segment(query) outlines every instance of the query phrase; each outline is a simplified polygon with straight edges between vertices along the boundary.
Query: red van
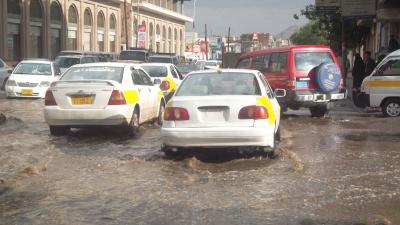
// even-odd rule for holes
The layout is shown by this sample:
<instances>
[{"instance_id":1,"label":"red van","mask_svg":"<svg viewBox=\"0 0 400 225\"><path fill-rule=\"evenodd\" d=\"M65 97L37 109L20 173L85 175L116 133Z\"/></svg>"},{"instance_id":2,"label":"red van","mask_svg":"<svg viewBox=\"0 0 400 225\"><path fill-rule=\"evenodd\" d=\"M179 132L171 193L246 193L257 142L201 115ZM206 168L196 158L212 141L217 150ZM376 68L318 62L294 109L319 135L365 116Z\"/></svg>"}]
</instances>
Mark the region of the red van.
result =
<instances>
[{"instance_id":1,"label":"red van","mask_svg":"<svg viewBox=\"0 0 400 225\"><path fill-rule=\"evenodd\" d=\"M288 92L285 97L278 99L283 111L289 108L297 110L301 107L309 108L312 116L319 117L323 116L329 111L328 103L346 98L346 90L343 86L342 74L341 73L339 63L331 49L326 46L318 46L311 45L307 46L293 46L282 48L274 48L251 52L243 54L239 59L236 66L238 68L260 70L271 85L273 89L284 89Z\"/></svg>"}]
</instances>

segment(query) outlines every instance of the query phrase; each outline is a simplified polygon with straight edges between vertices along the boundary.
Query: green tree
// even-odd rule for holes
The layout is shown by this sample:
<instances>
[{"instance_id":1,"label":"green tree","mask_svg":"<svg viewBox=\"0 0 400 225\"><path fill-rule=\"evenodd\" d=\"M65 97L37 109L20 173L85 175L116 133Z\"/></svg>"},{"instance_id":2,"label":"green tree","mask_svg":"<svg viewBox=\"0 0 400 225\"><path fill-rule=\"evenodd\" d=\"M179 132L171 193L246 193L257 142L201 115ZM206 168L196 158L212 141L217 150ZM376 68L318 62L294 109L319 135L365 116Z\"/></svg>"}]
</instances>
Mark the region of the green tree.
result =
<instances>
[{"instance_id":1,"label":"green tree","mask_svg":"<svg viewBox=\"0 0 400 225\"><path fill-rule=\"evenodd\" d=\"M310 20L313 24L312 26L315 30L314 32L320 35L326 42L335 52L336 54L340 55L341 43L342 25L344 25L344 29L345 47L349 49L355 48L360 46L364 44L368 33L370 28L366 27L358 26L356 20L342 20L341 15L339 10L335 12L326 13L317 11L315 5L306 5L305 9L301 10L299 15L295 14L293 18L297 19L301 16L303 16Z\"/></svg>"},{"instance_id":2,"label":"green tree","mask_svg":"<svg viewBox=\"0 0 400 225\"><path fill-rule=\"evenodd\" d=\"M326 39L325 38L324 34L321 34L320 30L315 28L315 24L314 22L310 22L301 28L290 37L294 44L301 45L327 45L328 43Z\"/></svg>"}]
</instances>

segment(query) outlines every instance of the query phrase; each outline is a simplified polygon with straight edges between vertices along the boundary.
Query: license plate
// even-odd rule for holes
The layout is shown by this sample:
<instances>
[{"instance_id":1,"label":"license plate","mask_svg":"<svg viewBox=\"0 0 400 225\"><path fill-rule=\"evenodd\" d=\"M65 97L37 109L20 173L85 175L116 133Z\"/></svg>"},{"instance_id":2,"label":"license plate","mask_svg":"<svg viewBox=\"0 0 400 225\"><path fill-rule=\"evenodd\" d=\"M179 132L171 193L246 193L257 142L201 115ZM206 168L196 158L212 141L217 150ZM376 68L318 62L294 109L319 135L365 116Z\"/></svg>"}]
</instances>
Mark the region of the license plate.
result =
<instances>
[{"instance_id":1,"label":"license plate","mask_svg":"<svg viewBox=\"0 0 400 225\"><path fill-rule=\"evenodd\" d=\"M22 89L21 91L21 95L32 95L33 94L33 90L31 89Z\"/></svg>"},{"instance_id":2,"label":"license plate","mask_svg":"<svg viewBox=\"0 0 400 225\"><path fill-rule=\"evenodd\" d=\"M308 82L306 81L297 81L296 83L296 87L303 88L307 88L308 86Z\"/></svg>"},{"instance_id":3,"label":"license plate","mask_svg":"<svg viewBox=\"0 0 400 225\"><path fill-rule=\"evenodd\" d=\"M92 96L76 96L78 97L73 97L71 98L72 104L73 105L88 105L92 104Z\"/></svg>"}]
</instances>

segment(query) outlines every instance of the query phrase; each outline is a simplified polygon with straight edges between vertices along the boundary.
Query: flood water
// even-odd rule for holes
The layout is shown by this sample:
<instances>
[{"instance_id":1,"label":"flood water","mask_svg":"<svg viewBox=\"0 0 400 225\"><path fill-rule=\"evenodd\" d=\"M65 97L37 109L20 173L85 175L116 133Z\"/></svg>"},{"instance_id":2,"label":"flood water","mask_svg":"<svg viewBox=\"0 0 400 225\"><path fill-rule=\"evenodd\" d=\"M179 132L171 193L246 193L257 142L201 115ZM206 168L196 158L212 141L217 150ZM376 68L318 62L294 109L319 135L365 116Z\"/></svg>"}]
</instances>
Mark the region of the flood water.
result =
<instances>
[{"instance_id":1,"label":"flood water","mask_svg":"<svg viewBox=\"0 0 400 225\"><path fill-rule=\"evenodd\" d=\"M152 125L144 125L138 138L130 139L115 131L92 129L73 130L68 137L51 137L43 118L43 100L32 100L6 99L0 95L0 112L8 118L0 126L0 224L217 224L235 224L312 225L316 224L337 225L400 225L400 119L381 118L377 115L361 114L345 110L336 112L325 118L312 118L306 113L288 112L282 120L282 141L279 147L279 157L272 159L252 151L237 152L233 149L216 149L200 150L192 149L174 156L165 156L160 150L160 128Z\"/></svg>"}]
</instances>

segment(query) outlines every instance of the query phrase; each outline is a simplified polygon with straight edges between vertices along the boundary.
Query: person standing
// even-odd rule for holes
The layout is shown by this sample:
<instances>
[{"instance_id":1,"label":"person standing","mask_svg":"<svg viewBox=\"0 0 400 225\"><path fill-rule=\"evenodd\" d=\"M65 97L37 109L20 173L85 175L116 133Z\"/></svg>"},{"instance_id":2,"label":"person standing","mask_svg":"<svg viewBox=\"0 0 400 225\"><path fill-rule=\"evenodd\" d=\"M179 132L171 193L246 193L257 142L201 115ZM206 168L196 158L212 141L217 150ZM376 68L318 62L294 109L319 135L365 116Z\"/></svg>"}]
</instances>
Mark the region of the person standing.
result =
<instances>
[{"instance_id":1,"label":"person standing","mask_svg":"<svg viewBox=\"0 0 400 225\"><path fill-rule=\"evenodd\" d=\"M357 103L357 96L360 90L361 85L363 80L365 76L365 66L364 62L359 53L357 53L356 55L355 53L355 58L352 72L353 80L353 101L355 105L359 105Z\"/></svg>"},{"instance_id":2,"label":"person standing","mask_svg":"<svg viewBox=\"0 0 400 225\"><path fill-rule=\"evenodd\" d=\"M365 72L365 76L364 75L363 79L367 76L369 76L375 68L376 64L375 60L371 57L371 52L369 51L365 51L364 56Z\"/></svg>"},{"instance_id":3,"label":"person standing","mask_svg":"<svg viewBox=\"0 0 400 225\"><path fill-rule=\"evenodd\" d=\"M399 49L399 47L400 49L399 44L394 35L391 35L390 38L389 42L388 51L390 53Z\"/></svg>"}]
</instances>

